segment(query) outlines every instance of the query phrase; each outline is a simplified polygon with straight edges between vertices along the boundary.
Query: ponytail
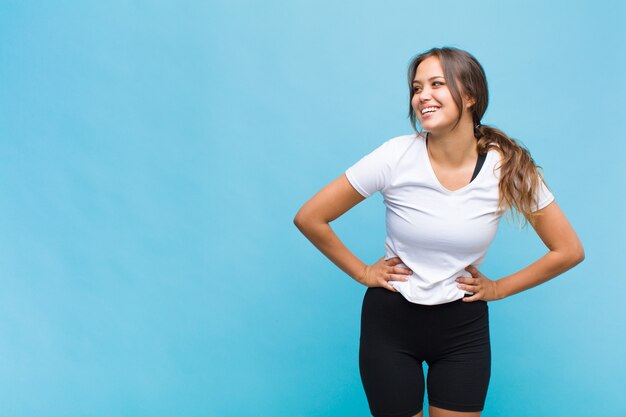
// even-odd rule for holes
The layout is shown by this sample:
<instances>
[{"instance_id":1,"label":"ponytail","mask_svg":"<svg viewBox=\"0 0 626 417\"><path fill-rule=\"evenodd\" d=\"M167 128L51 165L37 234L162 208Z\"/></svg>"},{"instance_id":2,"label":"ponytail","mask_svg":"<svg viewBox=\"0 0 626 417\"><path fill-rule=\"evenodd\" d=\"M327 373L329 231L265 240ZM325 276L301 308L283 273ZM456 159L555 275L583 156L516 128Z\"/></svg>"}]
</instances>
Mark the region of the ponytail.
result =
<instances>
[{"instance_id":1,"label":"ponytail","mask_svg":"<svg viewBox=\"0 0 626 417\"><path fill-rule=\"evenodd\" d=\"M525 219L522 227L526 226L529 221L532 225L540 213L532 212L539 202L535 200L539 194L540 180L543 181L542 168L536 165L527 148L508 136L498 128L477 124L474 129L477 140L477 152L482 155L492 149L496 149L501 155L499 189L498 209L505 213L511 207L511 216L513 220L521 214Z\"/></svg>"}]
</instances>

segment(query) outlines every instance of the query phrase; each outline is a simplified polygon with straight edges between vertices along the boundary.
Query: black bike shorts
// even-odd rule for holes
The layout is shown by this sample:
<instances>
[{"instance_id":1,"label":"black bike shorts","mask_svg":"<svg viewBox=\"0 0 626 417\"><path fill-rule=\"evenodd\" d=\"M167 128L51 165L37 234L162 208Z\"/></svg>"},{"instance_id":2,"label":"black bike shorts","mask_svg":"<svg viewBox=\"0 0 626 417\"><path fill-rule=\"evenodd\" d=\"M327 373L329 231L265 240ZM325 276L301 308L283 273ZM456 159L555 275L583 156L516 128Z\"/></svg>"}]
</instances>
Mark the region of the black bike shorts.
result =
<instances>
[{"instance_id":1,"label":"black bike shorts","mask_svg":"<svg viewBox=\"0 0 626 417\"><path fill-rule=\"evenodd\" d=\"M413 416L422 410L426 384L429 405L453 411L483 411L490 377L491 356L487 301L465 302L461 299L453 302L433 306L416 304L408 301L399 293L395 293L381 287L367 288L363 301L359 357L360 374L371 412L376 417L396 417ZM424 360L428 366L427 380L425 385L422 364Z\"/></svg>"}]
</instances>

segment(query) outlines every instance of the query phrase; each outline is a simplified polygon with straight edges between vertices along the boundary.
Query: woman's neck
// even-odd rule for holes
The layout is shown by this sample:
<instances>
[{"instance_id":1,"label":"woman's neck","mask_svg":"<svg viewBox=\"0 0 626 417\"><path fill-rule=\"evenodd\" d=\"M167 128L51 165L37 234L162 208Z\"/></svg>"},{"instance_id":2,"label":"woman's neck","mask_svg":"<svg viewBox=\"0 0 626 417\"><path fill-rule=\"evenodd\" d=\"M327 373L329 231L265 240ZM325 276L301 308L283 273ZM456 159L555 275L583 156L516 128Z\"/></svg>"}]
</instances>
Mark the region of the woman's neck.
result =
<instances>
[{"instance_id":1,"label":"woman's neck","mask_svg":"<svg viewBox=\"0 0 626 417\"><path fill-rule=\"evenodd\" d=\"M473 130L469 132L456 132L446 135L435 136L430 131L427 136L427 146L430 157L434 162L441 166L453 168L461 167L469 161L476 161L478 155L476 143L476 139L473 134Z\"/></svg>"}]
</instances>

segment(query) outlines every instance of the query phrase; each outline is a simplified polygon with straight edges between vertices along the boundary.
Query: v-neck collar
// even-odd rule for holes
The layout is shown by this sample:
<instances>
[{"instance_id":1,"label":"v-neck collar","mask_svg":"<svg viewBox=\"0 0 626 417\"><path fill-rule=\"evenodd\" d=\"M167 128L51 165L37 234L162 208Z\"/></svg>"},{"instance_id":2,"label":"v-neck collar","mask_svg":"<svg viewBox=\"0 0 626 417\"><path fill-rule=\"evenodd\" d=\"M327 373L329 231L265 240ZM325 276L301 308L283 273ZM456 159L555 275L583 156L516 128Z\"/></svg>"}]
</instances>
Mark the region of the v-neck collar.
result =
<instances>
[{"instance_id":1,"label":"v-neck collar","mask_svg":"<svg viewBox=\"0 0 626 417\"><path fill-rule=\"evenodd\" d=\"M435 183L440 189L448 194L454 194L462 192L473 187L484 170L480 168L484 165L484 163L489 155L489 151L485 154L479 154L477 160L474 172L471 179L469 183L462 187L458 189L454 190L450 190L443 186L437 177L431 162L427 146L427 136L423 136L423 141L424 151L423 153L426 165Z\"/></svg>"}]
</instances>

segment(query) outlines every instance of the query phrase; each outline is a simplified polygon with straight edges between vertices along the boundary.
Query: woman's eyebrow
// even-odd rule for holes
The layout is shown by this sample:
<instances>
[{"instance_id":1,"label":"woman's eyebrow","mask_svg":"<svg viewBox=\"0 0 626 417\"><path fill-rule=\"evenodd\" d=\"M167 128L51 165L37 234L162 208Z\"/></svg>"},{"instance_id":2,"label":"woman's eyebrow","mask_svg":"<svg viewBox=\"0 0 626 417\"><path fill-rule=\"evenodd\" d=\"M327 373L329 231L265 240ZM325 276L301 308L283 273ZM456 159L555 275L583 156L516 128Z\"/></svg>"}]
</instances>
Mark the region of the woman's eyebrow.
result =
<instances>
[{"instance_id":1,"label":"woman's eyebrow","mask_svg":"<svg viewBox=\"0 0 626 417\"><path fill-rule=\"evenodd\" d=\"M440 78L445 78L442 76L434 76L430 78L429 77L428 81L432 81L433 79ZM416 80L415 81L414 79L413 84L420 83L420 81Z\"/></svg>"}]
</instances>

